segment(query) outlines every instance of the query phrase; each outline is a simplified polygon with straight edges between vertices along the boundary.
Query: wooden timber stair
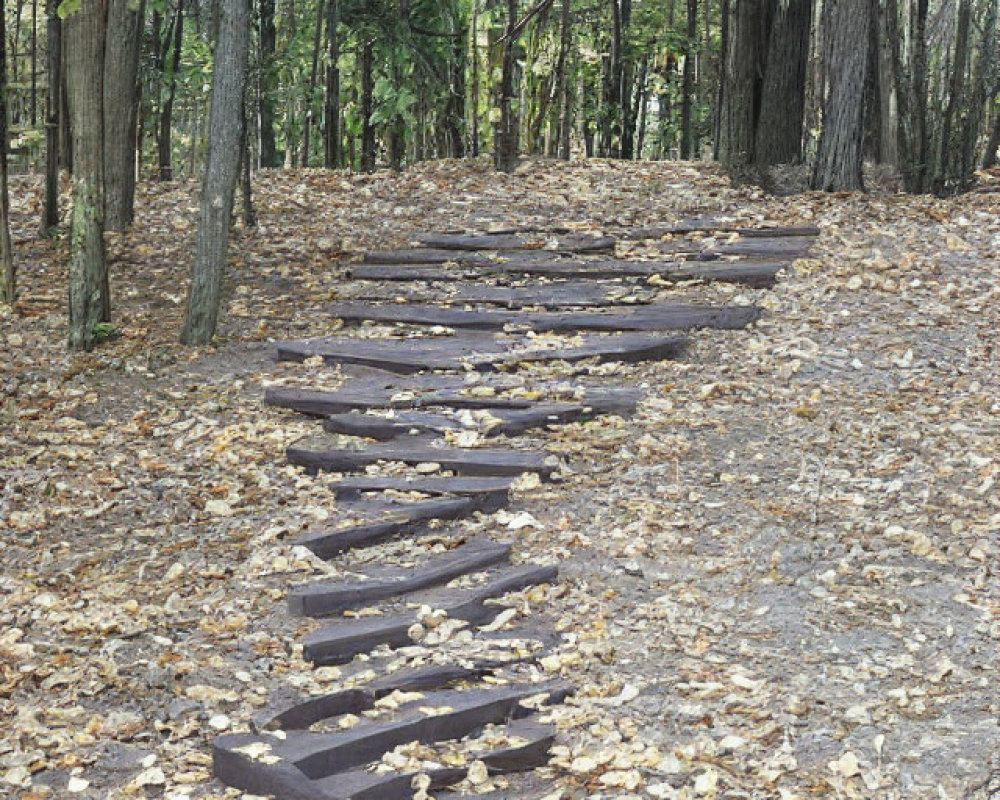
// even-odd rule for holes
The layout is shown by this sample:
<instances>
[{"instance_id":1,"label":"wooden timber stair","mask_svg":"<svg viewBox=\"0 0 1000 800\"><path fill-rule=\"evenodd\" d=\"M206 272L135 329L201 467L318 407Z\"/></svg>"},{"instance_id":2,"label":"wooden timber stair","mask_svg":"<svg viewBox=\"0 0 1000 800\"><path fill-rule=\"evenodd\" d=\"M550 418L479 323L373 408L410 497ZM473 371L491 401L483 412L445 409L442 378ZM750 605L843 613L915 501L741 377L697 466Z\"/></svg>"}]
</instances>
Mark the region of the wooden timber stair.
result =
<instances>
[{"instance_id":1,"label":"wooden timber stair","mask_svg":"<svg viewBox=\"0 0 1000 800\"><path fill-rule=\"evenodd\" d=\"M387 542L411 548L404 565L348 568L348 578L295 585L287 594L290 614L323 620L303 641L303 656L317 666L342 665L347 674L376 675L320 696L284 698L255 720L254 733L223 736L214 743L215 773L236 789L286 800L391 800L411 797L415 786L434 791L463 781L468 769L450 760L407 760L404 749L413 741L432 748L465 740L491 775L529 770L545 764L556 732L538 720L540 705L561 703L573 690L567 683L543 680L536 663L558 640L550 628L509 628L514 613L495 602L507 594L556 583L559 571L553 565L518 563L516 548L487 537L488 519L470 536L459 524L463 518L494 513L508 504L512 483L526 472L555 481L562 465L543 450L511 449L504 438L610 414L629 416L642 398L642 390L607 386L570 365L591 361L657 361L683 357L689 328L742 329L761 317L757 306L664 303L656 298L660 287L691 282L727 282L755 288L770 287L790 261L807 253L818 231L811 228L737 228L730 221L707 218L651 229L623 229L610 236L563 230L452 231L420 235L412 248L371 252L349 269L349 295L326 311L346 325L378 325L377 335L347 335L277 344L278 359L302 360L318 356L326 363L364 371L334 391L273 386L266 390L266 403L320 419L317 434L338 439L305 440L287 449L287 460L308 472L337 472L335 490L348 522L311 531L297 541L322 559L350 559ZM620 241L648 240L670 260L647 261L615 257ZM517 377L520 365L563 364L556 377ZM344 436L364 444L345 447Z\"/></svg>"}]
</instances>

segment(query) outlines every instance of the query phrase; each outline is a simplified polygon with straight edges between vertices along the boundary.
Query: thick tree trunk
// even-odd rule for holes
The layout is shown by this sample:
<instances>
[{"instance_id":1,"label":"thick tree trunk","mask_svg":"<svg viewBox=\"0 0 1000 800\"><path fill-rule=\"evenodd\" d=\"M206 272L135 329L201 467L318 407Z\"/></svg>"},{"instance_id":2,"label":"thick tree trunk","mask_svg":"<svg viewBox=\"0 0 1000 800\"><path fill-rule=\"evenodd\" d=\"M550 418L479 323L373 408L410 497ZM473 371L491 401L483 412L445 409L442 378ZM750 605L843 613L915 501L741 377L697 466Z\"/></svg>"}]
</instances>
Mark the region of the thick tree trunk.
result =
<instances>
[{"instance_id":1,"label":"thick tree trunk","mask_svg":"<svg viewBox=\"0 0 1000 800\"><path fill-rule=\"evenodd\" d=\"M729 0L729 19L725 22L727 37L727 49L724 55L725 64L720 106L718 157L731 173L742 174L755 162L755 144L764 42L762 21L765 11L763 0Z\"/></svg>"},{"instance_id":2,"label":"thick tree trunk","mask_svg":"<svg viewBox=\"0 0 1000 800\"><path fill-rule=\"evenodd\" d=\"M103 235L103 73L105 30L104 10L102 0L83 0L81 8L67 17L65 45L67 64L67 85L74 160L72 229L69 273L69 346L73 349L89 349L94 345L97 323L110 321L110 297L108 273Z\"/></svg>"},{"instance_id":3,"label":"thick tree trunk","mask_svg":"<svg viewBox=\"0 0 1000 800\"><path fill-rule=\"evenodd\" d=\"M954 56L949 80L948 99L943 115L939 151L933 181L933 190L940 194L955 188L962 183L961 166L962 145L960 140L954 136L955 118L965 103L964 89L969 57L969 31L971 19L971 0L960 0L958 8Z\"/></svg>"},{"instance_id":4,"label":"thick tree trunk","mask_svg":"<svg viewBox=\"0 0 1000 800\"><path fill-rule=\"evenodd\" d=\"M139 103L138 86L139 47L144 15L143 2L135 8L129 0L108 0L107 26L103 85L104 99L104 167L105 225L108 230L121 231L128 227L133 221L136 172L136 129Z\"/></svg>"},{"instance_id":5,"label":"thick tree trunk","mask_svg":"<svg viewBox=\"0 0 1000 800\"><path fill-rule=\"evenodd\" d=\"M191 345L209 344L216 330L221 297L221 286L226 260L235 186L238 177L241 127L249 34L248 10L246 0L220 0L219 34L215 52L209 131L209 149L201 196L195 260L181 342Z\"/></svg>"},{"instance_id":6,"label":"thick tree trunk","mask_svg":"<svg viewBox=\"0 0 1000 800\"><path fill-rule=\"evenodd\" d=\"M864 85L868 59L868 47L857 47L858 42L867 43L871 21L871 5L869 0L843 0L827 9L829 13L827 30L831 62L828 71L830 86L824 106L822 131L811 183L812 188L827 191L846 191L863 190Z\"/></svg>"},{"instance_id":7,"label":"thick tree trunk","mask_svg":"<svg viewBox=\"0 0 1000 800\"><path fill-rule=\"evenodd\" d=\"M6 9L4 0L0 0L0 303L13 304L16 296L16 275L10 234L7 153L8 143L7 120L7 69L6 46Z\"/></svg>"},{"instance_id":8,"label":"thick tree trunk","mask_svg":"<svg viewBox=\"0 0 1000 800\"><path fill-rule=\"evenodd\" d=\"M693 157L692 150L692 111L695 86L695 60L694 56L696 43L697 29L698 0L687 0L687 23L684 53L685 60L683 69L682 86L680 154L682 159L689 160Z\"/></svg>"},{"instance_id":9,"label":"thick tree trunk","mask_svg":"<svg viewBox=\"0 0 1000 800\"><path fill-rule=\"evenodd\" d=\"M340 100L339 39L338 29L339 23L339 0L328 0L327 9L327 65L324 110L324 166L332 170L341 166Z\"/></svg>"},{"instance_id":10,"label":"thick tree trunk","mask_svg":"<svg viewBox=\"0 0 1000 800\"><path fill-rule=\"evenodd\" d=\"M374 172L376 161L376 141L375 130L372 120L374 108L374 67L373 62L374 40L367 38L362 44L361 53L360 76L361 85L360 90L360 108L362 128L361 133L361 151L360 168L362 172Z\"/></svg>"},{"instance_id":11,"label":"thick tree trunk","mask_svg":"<svg viewBox=\"0 0 1000 800\"><path fill-rule=\"evenodd\" d=\"M177 0L177 8L172 31L173 35L172 56L166 96L159 114L157 139L158 159L158 178L162 181L173 180L172 163L172 147L173 107L176 93L177 73L180 67L182 40L183 40L184 0Z\"/></svg>"},{"instance_id":12,"label":"thick tree trunk","mask_svg":"<svg viewBox=\"0 0 1000 800\"><path fill-rule=\"evenodd\" d=\"M267 168L280 166L280 159L277 153L274 126L273 70L276 45L275 9L274 0L260 0L259 46L260 54L258 81L260 139L260 165Z\"/></svg>"},{"instance_id":13,"label":"thick tree trunk","mask_svg":"<svg viewBox=\"0 0 1000 800\"><path fill-rule=\"evenodd\" d=\"M46 124L46 160L44 202L41 224L41 233L44 237L59 224L59 181L60 151L59 147L62 87L62 23L57 12L60 0L46 0L47 68L47 85L45 114Z\"/></svg>"},{"instance_id":14,"label":"thick tree trunk","mask_svg":"<svg viewBox=\"0 0 1000 800\"><path fill-rule=\"evenodd\" d=\"M780 0L770 34L766 69L761 92L760 110L757 124L755 148L755 162L761 166L799 162L801 158L809 36L812 14L812 0Z\"/></svg>"},{"instance_id":15,"label":"thick tree trunk","mask_svg":"<svg viewBox=\"0 0 1000 800\"><path fill-rule=\"evenodd\" d=\"M504 36L501 78L499 89L499 116L494 132L494 154L495 166L498 171L511 172L516 168L518 157L518 116L514 107L516 99L514 88L514 73L516 65L514 56L515 28L517 22L518 0L507 0L507 24Z\"/></svg>"}]
</instances>

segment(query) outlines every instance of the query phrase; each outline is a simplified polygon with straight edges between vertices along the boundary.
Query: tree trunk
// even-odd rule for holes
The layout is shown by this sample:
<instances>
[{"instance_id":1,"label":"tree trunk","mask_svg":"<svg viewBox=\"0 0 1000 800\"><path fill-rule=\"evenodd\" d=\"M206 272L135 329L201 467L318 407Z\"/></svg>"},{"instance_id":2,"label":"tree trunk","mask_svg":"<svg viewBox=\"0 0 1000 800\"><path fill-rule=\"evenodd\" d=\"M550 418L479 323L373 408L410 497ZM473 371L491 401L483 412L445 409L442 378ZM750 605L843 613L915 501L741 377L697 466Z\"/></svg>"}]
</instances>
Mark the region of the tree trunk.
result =
<instances>
[{"instance_id":1,"label":"tree trunk","mask_svg":"<svg viewBox=\"0 0 1000 800\"><path fill-rule=\"evenodd\" d=\"M634 157L638 160L642 158L647 130L649 92L648 81L649 55L645 54L641 62L637 84L637 96L636 105L638 112L637 128Z\"/></svg>"},{"instance_id":2,"label":"tree trunk","mask_svg":"<svg viewBox=\"0 0 1000 800\"><path fill-rule=\"evenodd\" d=\"M478 36L478 26L479 0L473 0L470 40L470 56L472 60L471 70L470 135L470 152L473 157L478 157L480 148L479 135L479 116L480 82Z\"/></svg>"},{"instance_id":3,"label":"tree trunk","mask_svg":"<svg viewBox=\"0 0 1000 800\"><path fill-rule=\"evenodd\" d=\"M516 97L514 87L514 73L516 65L514 56L515 36L515 27L517 23L518 0L507 0L507 23L504 36L501 78L499 89L499 116L494 133L495 166L498 171L511 172L516 168L518 157L518 116L514 107Z\"/></svg>"},{"instance_id":4,"label":"tree trunk","mask_svg":"<svg viewBox=\"0 0 1000 800\"><path fill-rule=\"evenodd\" d=\"M201 345L210 343L216 330L221 297L221 285L227 255L234 191L239 169L240 138L249 36L247 0L220 0L219 33L215 53L209 126L209 148L200 204L195 260L188 298L187 313L181 337L182 344Z\"/></svg>"},{"instance_id":5,"label":"tree trunk","mask_svg":"<svg viewBox=\"0 0 1000 800\"><path fill-rule=\"evenodd\" d=\"M871 5L869 0L842 0L836 4L828 7L827 28L831 63L828 71L830 86L823 110L823 124L811 184L812 188L827 191L851 191L864 189L862 174L864 124L864 95L865 75L868 64L868 47L857 47L859 42L867 43L871 21Z\"/></svg>"},{"instance_id":6,"label":"tree trunk","mask_svg":"<svg viewBox=\"0 0 1000 800\"><path fill-rule=\"evenodd\" d=\"M812 14L812 0L780 0L771 31L764 79L761 91L760 111L757 126L755 148L755 162L761 166L799 162L801 158L809 36Z\"/></svg>"},{"instance_id":7,"label":"tree trunk","mask_svg":"<svg viewBox=\"0 0 1000 800\"><path fill-rule=\"evenodd\" d=\"M328 0L327 11L327 58L326 87L324 109L324 166L332 170L341 166L340 101L339 38L338 30L339 22L339 0Z\"/></svg>"},{"instance_id":8,"label":"tree trunk","mask_svg":"<svg viewBox=\"0 0 1000 800\"><path fill-rule=\"evenodd\" d=\"M249 110L245 96L241 107L240 134L240 177L242 220L244 228L248 229L256 227L258 220L253 201L252 184L252 171L248 136L249 126L248 116Z\"/></svg>"},{"instance_id":9,"label":"tree trunk","mask_svg":"<svg viewBox=\"0 0 1000 800\"><path fill-rule=\"evenodd\" d=\"M928 11L928 0L916 0L912 13L912 29L911 94L909 106L913 115L911 143L910 147L913 163L909 165L909 180L904 172L904 180L908 185L908 191L920 193L926 191L928 184L929 170L929 139L927 123L928 86L927 65L927 40L926 31Z\"/></svg>"},{"instance_id":10,"label":"tree trunk","mask_svg":"<svg viewBox=\"0 0 1000 800\"><path fill-rule=\"evenodd\" d=\"M260 165L267 168L280 166L281 161L276 148L274 125L273 70L276 45L275 4L274 0L260 0L259 44L260 56L258 76L259 117L260 133Z\"/></svg>"},{"instance_id":11,"label":"tree trunk","mask_svg":"<svg viewBox=\"0 0 1000 800\"><path fill-rule=\"evenodd\" d=\"M0 0L0 303L13 304L16 297L16 275L10 234L7 153L8 146L7 113L6 10L4 0Z\"/></svg>"},{"instance_id":12,"label":"tree trunk","mask_svg":"<svg viewBox=\"0 0 1000 800\"><path fill-rule=\"evenodd\" d=\"M136 131L139 99L138 86L139 47L144 15L143 2L134 8L129 0L108 0L107 26L103 85L104 99L104 169L105 225L108 230L121 231L128 227L133 221L136 172Z\"/></svg>"},{"instance_id":13,"label":"tree trunk","mask_svg":"<svg viewBox=\"0 0 1000 800\"><path fill-rule=\"evenodd\" d=\"M561 7L559 60L557 66L560 105L558 129L559 133L558 154L561 159L570 160L572 122L571 117L569 69L569 56L572 46L572 25L570 0L562 0Z\"/></svg>"},{"instance_id":14,"label":"tree trunk","mask_svg":"<svg viewBox=\"0 0 1000 800\"><path fill-rule=\"evenodd\" d=\"M997 152L1000 147L1000 113L995 112L990 134L986 144L983 158L982 167L985 170L993 169L997 163Z\"/></svg>"},{"instance_id":15,"label":"tree trunk","mask_svg":"<svg viewBox=\"0 0 1000 800\"><path fill-rule=\"evenodd\" d=\"M158 158L158 178L162 181L168 181L173 179L172 166L172 143L171 136L173 121L172 117L176 89L177 75L180 65L183 35L184 9L184 0L177 0L176 14L172 30L173 36L172 57L168 80L167 95L160 112L157 140Z\"/></svg>"},{"instance_id":16,"label":"tree trunk","mask_svg":"<svg viewBox=\"0 0 1000 800\"><path fill-rule=\"evenodd\" d=\"M103 3L99 0L83 0L80 9L67 17L65 46L67 65L67 85L74 160L72 228L69 273L69 346L73 349L90 349L95 342L96 325L110 320L110 293L103 233L103 73L105 26Z\"/></svg>"},{"instance_id":17,"label":"tree trunk","mask_svg":"<svg viewBox=\"0 0 1000 800\"><path fill-rule=\"evenodd\" d=\"M362 172L373 172L376 164L376 137L372 117L374 110L374 85L373 62L374 41L366 36L361 48L360 78L361 84L360 90L361 138L361 151L360 168Z\"/></svg>"},{"instance_id":18,"label":"tree trunk","mask_svg":"<svg viewBox=\"0 0 1000 800\"><path fill-rule=\"evenodd\" d=\"M969 31L971 19L971 0L960 0L958 8L954 57L949 78L948 100L943 115L938 157L933 180L933 190L939 194L950 190L962 182L961 167L962 142L954 136L955 116L964 105L964 86L969 57Z\"/></svg>"},{"instance_id":19,"label":"tree trunk","mask_svg":"<svg viewBox=\"0 0 1000 800\"><path fill-rule=\"evenodd\" d=\"M59 0L47 0L46 4L47 66L47 85L45 114L46 124L46 159L44 201L41 225L42 236L46 235L59 224L59 177L60 155L59 150L60 116L62 89L62 47L61 43L62 23L57 12Z\"/></svg>"},{"instance_id":20,"label":"tree trunk","mask_svg":"<svg viewBox=\"0 0 1000 800\"><path fill-rule=\"evenodd\" d=\"M687 0L687 25L684 52L685 60L683 70L682 87L680 157L685 160L689 160L693 157L692 148L692 110L695 85L695 61L694 57L697 33L698 0Z\"/></svg>"},{"instance_id":21,"label":"tree trunk","mask_svg":"<svg viewBox=\"0 0 1000 800\"><path fill-rule=\"evenodd\" d=\"M726 23L727 43L719 122L719 159L732 174L744 173L755 161L755 142L758 111L757 99L760 95L761 69L763 58L763 30L762 19L765 10L763 0L730 0L729 4L729 17Z\"/></svg>"},{"instance_id":22,"label":"tree trunk","mask_svg":"<svg viewBox=\"0 0 1000 800\"><path fill-rule=\"evenodd\" d=\"M323 0L319 0L317 7L317 14L314 32L311 66L305 98L305 111L303 123L303 136L300 157L300 165L308 168L309 162L311 139L311 131L313 126L314 114L313 104L318 72L319 55L321 43L321 38L326 7Z\"/></svg>"}]
</instances>

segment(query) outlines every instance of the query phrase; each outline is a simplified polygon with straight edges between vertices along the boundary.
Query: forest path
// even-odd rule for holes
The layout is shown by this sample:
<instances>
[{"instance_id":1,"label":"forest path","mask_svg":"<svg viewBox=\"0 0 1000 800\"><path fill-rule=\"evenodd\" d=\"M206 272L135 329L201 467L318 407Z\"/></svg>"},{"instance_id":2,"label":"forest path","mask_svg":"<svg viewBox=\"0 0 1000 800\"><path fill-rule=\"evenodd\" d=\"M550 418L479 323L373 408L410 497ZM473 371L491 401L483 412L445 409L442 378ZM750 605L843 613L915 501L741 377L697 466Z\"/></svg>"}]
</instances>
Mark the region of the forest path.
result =
<instances>
[{"instance_id":1,"label":"forest path","mask_svg":"<svg viewBox=\"0 0 1000 800\"><path fill-rule=\"evenodd\" d=\"M222 346L195 352L176 347L178 263L185 263L194 217L190 186L142 187L141 227L112 242L121 339L84 358L62 351L61 254L30 244L32 190L15 196L15 236L32 258L25 269L25 317L0 319L4 339L3 480L3 726L0 776L18 797L82 796L223 797L207 759L212 741L279 703L377 675L308 663L301 648L317 623L289 617L284 601L290 585L341 581L380 562L411 559L413 539L388 540L348 562L321 562L295 541L320 527L344 524L353 483L324 472L312 478L284 464L284 448L317 433L316 422L263 405L264 383L340 392L343 378L317 362L274 364L268 336L283 340L349 334L325 312L330 305L399 295L398 281L355 295L333 260L365 250L409 246L427 228L553 227L553 218L591 234L667 225L693 215L733 218L740 225L819 225L822 237L772 289L721 283L654 286L660 303L757 304L765 314L752 330L695 331L682 361L593 367L589 381L643 394L629 420L605 417L500 440L556 456L567 468L558 482L517 484L510 510L455 524L474 540L486 534L512 546L515 560L560 568L553 591L521 590L516 607L527 635L506 657L550 650L544 674L571 684L575 694L545 713L560 731L550 763L496 796L810 797L987 798L996 793L997 536L999 264L996 195L984 193L953 200L813 195L781 200L731 188L710 168L598 164L530 164L513 178L455 162L371 177L312 172L268 175L259 192L262 228L237 242ZM656 240L619 244L619 262L664 257ZM436 406L412 411L433 436L454 422ZM512 285L481 301L499 309L521 301L525 286ZM551 365L518 369L525 380L552 378ZM532 727L513 741L526 745L545 732ZM467 484L488 496L497 486ZM568 384L575 366L554 378Z\"/></svg>"}]
</instances>

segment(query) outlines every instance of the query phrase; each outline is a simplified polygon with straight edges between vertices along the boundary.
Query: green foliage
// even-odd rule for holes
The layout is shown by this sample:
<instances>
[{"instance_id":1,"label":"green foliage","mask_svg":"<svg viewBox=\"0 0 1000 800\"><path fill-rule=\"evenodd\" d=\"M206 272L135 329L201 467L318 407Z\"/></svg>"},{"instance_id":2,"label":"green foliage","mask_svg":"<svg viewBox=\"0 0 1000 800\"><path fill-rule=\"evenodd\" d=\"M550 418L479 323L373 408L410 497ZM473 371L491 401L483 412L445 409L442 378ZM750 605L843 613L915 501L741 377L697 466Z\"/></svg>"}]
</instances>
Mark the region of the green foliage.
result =
<instances>
[{"instance_id":1,"label":"green foliage","mask_svg":"<svg viewBox=\"0 0 1000 800\"><path fill-rule=\"evenodd\" d=\"M105 322L94 324L92 332L94 343L98 343L119 338L120 332L114 324Z\"/></svg>"}]
</instances>

